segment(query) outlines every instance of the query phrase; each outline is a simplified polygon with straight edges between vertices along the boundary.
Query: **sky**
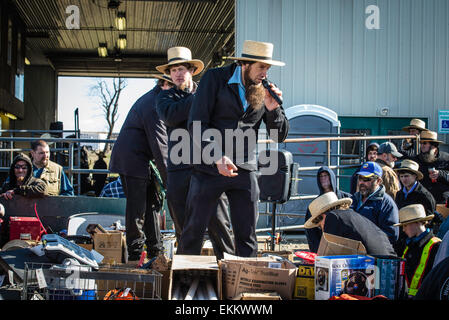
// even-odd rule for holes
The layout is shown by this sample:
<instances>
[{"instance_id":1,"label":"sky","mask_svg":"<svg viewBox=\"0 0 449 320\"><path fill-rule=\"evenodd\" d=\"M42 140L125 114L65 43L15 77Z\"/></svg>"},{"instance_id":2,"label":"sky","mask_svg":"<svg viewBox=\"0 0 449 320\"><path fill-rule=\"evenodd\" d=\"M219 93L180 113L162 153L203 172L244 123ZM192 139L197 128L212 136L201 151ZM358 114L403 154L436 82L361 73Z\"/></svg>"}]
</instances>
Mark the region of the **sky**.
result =
<instances>
[{"instance_id":1,"label":"sky","mask_svg":"<svg viewBox=\"0 0 449 320\"><path fill-rule=\"evenodd\" d=\"M58 121L62 121L64 130L74 130L75 126L74 113L76 108L78 108L79 116L79 124L81 132L107 132L107 123L101 107L101 101L99 97L91 95L91 87L96 84L97 79L105 79L112 89L112 78L76 77L59 77L58 82ZM118 118L113 131L118 133L126 117L129 110L137 99L153 88L156 82L155 79L141 78L127 78L127 86L122 92L119 101Z\"/></svg>"}]
</instances>

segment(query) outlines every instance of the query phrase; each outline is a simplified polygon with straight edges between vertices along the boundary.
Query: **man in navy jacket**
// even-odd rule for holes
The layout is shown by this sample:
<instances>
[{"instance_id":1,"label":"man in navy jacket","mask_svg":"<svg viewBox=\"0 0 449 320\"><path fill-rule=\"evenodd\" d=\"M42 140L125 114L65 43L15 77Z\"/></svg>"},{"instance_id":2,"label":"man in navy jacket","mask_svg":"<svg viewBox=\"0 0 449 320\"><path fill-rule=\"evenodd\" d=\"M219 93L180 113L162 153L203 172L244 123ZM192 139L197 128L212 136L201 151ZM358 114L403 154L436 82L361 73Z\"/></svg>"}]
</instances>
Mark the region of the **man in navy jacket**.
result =
<instances>
[{"instance_id":1,"label":"man in navy jacket","mask_svg":"<svg viewBox=\"0 0 449 320\"><path fill-rule=\"evenodd\" d=\"M393 226L399 222L398 207L392 198L385 192L385 188L382 184L382 168L375 162L365 162L358 173L358 183L359 191L355 193L352 197L353 202L351 208L370 220L382 230L386 233L392 245L394 245L398 239L399 235L399 230L397 226Z\"/></svg>"},{"instance_id":2,"label":"man in navy jacket","mask_svg":"<svg viewBox=\"0 0 449 320\"><path fill-rule=\"evenodd\" d=\"M172 85L170 77L158 76L160 80L156 86L137 100L130 110L112 150L109 170L120 174L123 188L127 200L126 205L126 238L129 260L138 260L146 243L149 258L156 256L162 251L163 247L161 239L158 212L154 207L156 191L151 177L149 160L154 160L162 178L164 184L166 184L167 148L167 136L165 124L159 119L156 110L156 97L163 90L169 89Z\"/></svg>"},{"instance_id":3,"label":"man in navy jacket","mask_svg":"<svg viewBox=\"0 0 449 320\"><path fill-rule=\"evenodd\" d=\"M201 79L190 113L189 122L189 130L193 139L194 155L201 155L201 159L193 159L194 169L189 192L188 205L189 218L186 222L178 250L181 254L199 254L204 232L212 215L216 214L215 203L224 191L229 199L231 220L234 234L236 255L249 257L257 254L256 226L258 215L258 205L259 191L256 171L257 167L256 155L257 133L262 122L264 122L271 138L279 142L283 141L288 133L288 123L283 109L262 85L262 80L266 78L267 72L271 65L284 65L284 63L272 60L273 45L269 43L250 41L245 41L241 58L231 58L241 61L224 67L208 70ZM271 84L272 89L277 96L283 95L280 90ZM234 134L234 138L229 139L230 133Z\"/></svg>"}]
</instances>

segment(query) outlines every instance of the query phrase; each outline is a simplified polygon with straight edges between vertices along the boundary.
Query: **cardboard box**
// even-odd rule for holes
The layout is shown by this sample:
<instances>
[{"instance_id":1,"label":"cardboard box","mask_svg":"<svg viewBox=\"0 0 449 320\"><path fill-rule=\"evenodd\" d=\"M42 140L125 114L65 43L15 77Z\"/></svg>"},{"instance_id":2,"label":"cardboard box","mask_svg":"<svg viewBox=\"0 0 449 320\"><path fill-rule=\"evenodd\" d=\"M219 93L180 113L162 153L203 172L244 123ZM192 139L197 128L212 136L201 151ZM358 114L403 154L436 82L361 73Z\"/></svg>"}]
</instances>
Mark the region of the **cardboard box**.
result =
<instances>
[{"instance_id":1,"label":"cardboard box","mask_svg":"<svg viewBox=\"0 0 449 320\"><path fill-rule=\"evenodd\" d=\"M256 292L276 292L285 300L291 299L293 294L297 269L293 264L287 261L283 261L279 262L273 259L267 258L249 258L234 260L230 260L226 259L220 260L219 265L223 275L223 297L226 299L233 299L242 293L247 292L253 293Z\"/></svg>"},{"instance_id":2,"label":"cardboard box","mask_svg":"<svg viewBox=\"0 0 449 320\"><path fill-rule=\"evenodd\" d=\"M399 257L381 256L373 256L375 259L375 290L374 295L382 295L392 300L399 300L406 297L405 286L405 260Z\"/></svg>"},{"instance_id":3,"label":"cardboard box","mask_svg":"<svg viewBox=\"0 0 449 320\"><path fill-rule=\"evenodd\" d=\"M202 281L209 280L213 287L218 299L221 299L222 284L221 277L221 272L218 266L217 261L215 256L197 255L174 255L173 258L171 268L167 278L163 279L162 287L165 288L168 280L168 292L166 295L171 301L175 288L179 286L189 286L193 279L197 277L200 277ZM164 291L161 296L165 296ZM167 275L163 272L164 277Z\"/></svg>"},{"instance_id":4,"label":"cardboard box","mask_svg":"<svg viewBox=\"0 0 449 320\"><path fill-rule=\"evenodd\" d=\"M271 292L267 293L242 293L233 300L282 300L282 299L279 294L278 294L275 292Z\"/></svg>"},{"instance_id":5,"label":"cardboard box","mask_svg":"<svg viewBox=\"0 0 449 320\"><path fill-rule=\"evenodd\" d=\"M375 260L373 257L361 255L344 255L342 256L317 256L315 263L315 300L327 300L334 296L338 296L344 293L349 294L370 297L374 297L374 266Z\"/></svg>"},{"instance_id":6,"label":"cardboard box","mask_svg":"<svg viewBox=\"0 0 449 320\"><path fill-rule=\"evenodd\" d=\"M446 207L445 204L437 204L436 207L436 211L441 214L444 218L447 218L449 215L449 208Z\"/></svg>"},{"instance_id":7,"label":"cardboard box","mask_svg":"<svg viewBox=\"0 0 449 320\"><path fill-rule=\"evenodd\" d=\"M112 230L105 233L97 233L93 235L94 250L104 256L102 264L115 264L124 262L123 255L124 246L126 246L126 241L123 232L119 231Z\"/></svg>"},{"instance_id":8,"label":"cardboard box","mask_svg":"<svg viewBox=\"0 0 449 320\"><path fill-rule=\"evenodd\" d=\"M298 269L297 276L295 281L295 285L293 297L296 299L307 300L315 300L315 285L314 268L314 264L299 264Z\"/></svg>"},{"instance_id":9,"label":"cardboard box","mask_svg":"<svg viewBox=\"0 0 449 320\"><path fill-rule=\"evenodd\" d=\"M361 242L346 238L326 233L323 233L318 250L317 255L320 256L350 255L366 255L366 249Z\"/></svg>"}]
</instances>

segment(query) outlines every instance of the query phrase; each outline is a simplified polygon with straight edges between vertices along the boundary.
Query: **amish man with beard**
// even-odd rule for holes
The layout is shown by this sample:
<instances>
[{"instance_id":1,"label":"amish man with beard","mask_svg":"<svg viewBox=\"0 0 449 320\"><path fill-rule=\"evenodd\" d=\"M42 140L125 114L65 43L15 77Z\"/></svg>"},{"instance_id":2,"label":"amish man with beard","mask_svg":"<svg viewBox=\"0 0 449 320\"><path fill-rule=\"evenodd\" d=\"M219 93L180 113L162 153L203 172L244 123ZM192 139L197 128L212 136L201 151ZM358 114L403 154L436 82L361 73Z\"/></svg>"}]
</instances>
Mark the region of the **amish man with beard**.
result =
<instances>
[{"instance_id":1,"label":"amish man with beard","mask_svg":"<svg viewBox=\"0 0 449 320\"><path fill-rule=\"evenodd\" d=\"M433 195L437 204L444 203L449 196L449 154L439 150L439 145L442 141L437 140L437 133L432 131L423 131L420 136L421 151L413 160L419 164L419 171L423 174L423 178L421 181L422 185Z\"/></svg>"},{"instance_id":2,"label":"amish man with beard","mask_svg":"<svg viewBox=\"0 0 449 320\"><path fill-rule=\"evenodd\" d=\"M167 50L168 64L155 67L158 71L170 74L175 86L169 90L159 93L157 101L157 111L160 118L166 125L169 138L168 145L167 192L167 200L171 203L170 213L175 225L176 238L179 244L185 221L187 197L193 168L191 140L183 141L182 136L176 140L172 133L176 130L183 129L188 136L187 125L188 117L197 87L192 78L203 70L204 66L202 60L192 59L191 50L184 47L172 47ZM215 203L217 214L213 216L208 226L209 235L216 257L222 260L224 252L234 255L234 244L231 235L230 223L227 208L226 198L223 196ZM182 151L186 153L190 151L190 155L182 154L175 154L174 149L179 144L186 144ZM181 157L181 163L176 163L175 155Z\"/></svg>"},{"instance_id":3,"label":"amish man with beard","mask_svg":"<svg viewBox=\"0 0 449 320\"><path fill-rule=\"evenodd\" d=\"M210 160L203 156L199 164L195 164L189 192L188 207L189 213L178 250L182 254L199 254L205 229L215 212L215 203L224 191L229 199L232 225L235 239L236 255L245 257L256 256L257 252L256 226L258 215L259 190L256 172L257 164L255 157L257 132L263 120L266 125L267 131L277 137L269 136L280 143L287 137L289 125L283 109L262 85L262 80L266 78L267 72L272 65L283 66L283 62L272 60L273 45L269 43L246 40L243 46L242 58L231 57L239 62L220 68L208 70L202 78L191 109L188 126L193 139L194 146L200 154L209 149ZM254 139L245 140L243 148L236 148L236 144L225 140L229 131L252 135ZM207 134L212 131L218 131L222 140L208 138ZM271 89L279 96L283 93L272 84Z\"/></svg>"}]
</instances>

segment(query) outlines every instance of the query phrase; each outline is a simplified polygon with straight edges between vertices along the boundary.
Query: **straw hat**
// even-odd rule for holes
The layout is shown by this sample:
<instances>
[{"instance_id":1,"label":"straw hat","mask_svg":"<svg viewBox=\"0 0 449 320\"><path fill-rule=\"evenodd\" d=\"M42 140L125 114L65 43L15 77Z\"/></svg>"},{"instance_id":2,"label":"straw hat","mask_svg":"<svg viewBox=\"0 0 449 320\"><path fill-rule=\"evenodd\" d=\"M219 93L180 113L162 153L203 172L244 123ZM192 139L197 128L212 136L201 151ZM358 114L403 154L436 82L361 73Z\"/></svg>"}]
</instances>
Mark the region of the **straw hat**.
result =
<instances>
[{"instance_id":1,"label":"straw hat","mask_svg":"<svg viewBox=\"0 0 449 320\"><path fill-rule=\"evenodd\" d=\"M428 130L429 131L425 131L421 132L420 137L420 142L430 142L441 143L445 143L442 141L437 140L438 135L437 134L436 132Z\"/></svg>"},{"instance_id":2,"label":"straw hat","mask_svg":"<svg viewBox=\"0 0 449 320\"><path fill-rule=\"evenodd\" d=\"M272 60L273 48L273 44L266 42L261 42L249 40L245 40L243 46L242 53L241 57L228 57L228 59L259 62L265 63L270 65L283 66L286 64L280 61Z\"/></svg>"},{"instance_id":3,"label":"straw hat","mask_svg":"<svg viewBox=\"0 0 449 320\"><path fill-rule=\"evenodd\" d=\"M151 76L152 78L156 78L162 80L168 81L170 83L174 84L170 76L165 74L152 74Z\"/></svg>"},{"instance_id":4,"label":"straw hat","mask_svg":"<svg viewBox=\"0 0 449 320\"><path fill-rule=\"evenodd\" d=\"M323 213L327 211L331 208L339 205L346 204L352 204L352 198L346 198L338 199L337 195L333 192L328 192L318 197L309 204L309 209L311 216L303 226L308 229L313 228L318 226L318 224L311 222L316 218Z\"/></svg>"},{"instance_id":5,"label":"straw hat","mask_svg":"<svg viewBox=\"0 0 449 320\"><path fill-rule=\"evenodd\" d=\"M56 137L54 137L49 133L45 133L41 135L39 139L43 140L55 138ZM50 142L51 141L46 141L47 145L50 146L54 145L55 143L54 141Z\"/></svg>"},{"instance_id":6,"label":"straw hat","mask_svg":"<svg viewBox=\"0 0 449 320\"><path fill-rule=\"evenodd\" d=\"M430 215L426 216L425 210L422 204L414 204L404 207L399 210L399 223L393 225L396 226L401 226L412 223L422 221L427 221L433 219L434 215Z\"/></svg>"},{"instance_id":7,"label":"straw hat","mask_svg":"<svg viewBox=\"0 0 449 320\"><path fill-rule=\"evenodd\" d=\"M412 119L410 122L409 126L403 127L402 130L404 131L408 131L408 130L413 128L416 129L423 131L427 131L429 130L425 128L425 122L419 119Z\"/></svg>"},{"instance_id":8,"label":"straw hat","mask_svg":"<svg viewBox=\"0 0 449 320\"><path fill-rule=\"evenodd\" d=\"M184 47L177 46L179 47L172 47L167 50L167 55L168 63L163 65L157 66L155 69L164 74L166 73L166 69L171 65L179 64L184 63L188 63L197 68L192 75L196 75L200 73L204 68L204 63L200 60L196 59L192 59L191 49Z\"/></svg>"},{"instance_id":9,"label":"straw hat","mask_svg":"<svg viewBox=\"0 0 449 320\"><path fill-rule=\"evenodd\" d=\"M420 180L423 178L423 174L419 171L419 164L412 160L408 159L402 161L399 168L395 169L394 169L398 174L402 171L411 172L416 175L417 175L417 179Z\"/></svg>"}]
</instances>

